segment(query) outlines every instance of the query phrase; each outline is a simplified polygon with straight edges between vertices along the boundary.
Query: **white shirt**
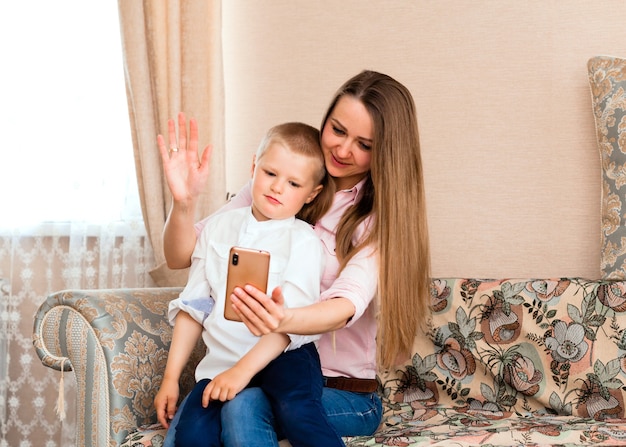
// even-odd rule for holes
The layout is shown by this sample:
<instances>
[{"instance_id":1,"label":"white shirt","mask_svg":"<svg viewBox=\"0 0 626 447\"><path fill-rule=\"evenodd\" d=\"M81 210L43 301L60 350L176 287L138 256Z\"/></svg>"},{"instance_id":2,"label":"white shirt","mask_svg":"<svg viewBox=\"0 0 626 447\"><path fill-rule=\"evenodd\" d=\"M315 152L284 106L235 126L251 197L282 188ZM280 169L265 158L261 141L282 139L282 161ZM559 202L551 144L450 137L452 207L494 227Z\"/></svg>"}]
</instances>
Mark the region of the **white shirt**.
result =
<instances>
[{"instance_id":1,"label":"white shirt","mask_svg":"<svg viewBox=\"0 0 626 447\"><path fill-rule=\"evenodd\" d=\"M320 298L320 282L324 265L324 257L320 240L308 223L293 218L260 222L256 220L249 206L223 212L209 217L200 235L193 253L188 283L178 298L170 302L168 316L172 325L179 310L187 312L204 327L202 336L207 348L207 353L196 369L196 380L214 377L232 366L259 341L242 323L227 320L223 317L226 288L226 279L230 248L234 246L270 251L270 272L268 280L268 294L277 286L282 286L287 307L299 307L311 304ZM320 337L290 335L291 343L288 349L295 349ZM214 306L210 306L212 297L215 302Z\"/></svg>"},{"instance_id":2,"label":"white shirt","mask_svg":"<svg viewBox=\"0 0 626 447\"><path fill-rule=\"evenodd\" d=\"M376 360L377 311L378 261L377 250L370 248L365 248L354 255L338 276L339 262L335 254L337 225L345 211L360 200L365 180L361 180L354 188L337 191L331 208L315 225L315 230L322 241L325 255L325 267L321 287L321 300L343 297L351 301L355 308L355 314L345 327L336 331L322 334L318 344L318 348L323 374L327 376L343 376L359 378L375 378L377 369ZM251 182L248 182L234 198L215 213L219 213L250 205L252 199L251 190ZM371 216L359 224L352 240L355 245L370 232ZM198 235L211 216L195 224Z\"/></svg>"}]
</instances>

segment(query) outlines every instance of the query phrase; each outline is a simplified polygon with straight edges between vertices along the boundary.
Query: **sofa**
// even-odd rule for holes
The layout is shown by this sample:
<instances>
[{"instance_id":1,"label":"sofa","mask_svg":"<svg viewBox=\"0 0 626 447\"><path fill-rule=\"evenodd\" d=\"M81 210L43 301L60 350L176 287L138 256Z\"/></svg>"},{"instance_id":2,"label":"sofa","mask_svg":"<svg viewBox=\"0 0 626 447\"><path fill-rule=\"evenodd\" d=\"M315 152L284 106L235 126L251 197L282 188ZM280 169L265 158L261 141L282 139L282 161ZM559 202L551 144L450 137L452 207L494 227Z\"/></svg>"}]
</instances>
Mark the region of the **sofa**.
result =
<instances>
[{"instance_id":1,"label":"sofa","mask_svg":"<svg viewBox=\"0 0 626 447\"><path fill-rule=\"evenodd\" d=\"M622 189L626 184L626 60L609 56L591 57L587 68L602 171L600 272L603 279L562 278L522 279L433 278L429 332L416 338L410 358L392 370L378 371L379 390L385 410L381 425L373 436L345 438L347 446L389 446L456 445L515 446L626 445L626 203ZM70 290L54 293L43 302L34 320L33 342L42 364L63 372L73 371L77 385L76 420L76 446L161 446L166 431L157 424L153 401L162 379L172 332L166 318L168 302L181 292L179 288L107 290ZM193 387L193 370L204 349L199 343L181 380L181 395Z\"/></svg>"},{"instance_id":2,"label":"sofa","mask_svg":"<svg viewBox=\"0 0 626 447\"><path fill-rule=\"evenodd\" d=\"M386 410L381 425L375 435L344 438L348 446L488 445L493 446L532 445L626 445L626 281L571 278L541 279L477 279L441 278L432 280L432 317L427 335L416 338L411 358L396 368L378 373L379 389ZM166 318L167 303L181 291L175 288L109 290L69 290L52 294L40 307L34 323L34 346L44 366L75 373L77 384L76 446L160 446L166 431L157 424L153 401L161 381L172 333ZM200 345L181 382L183 391L193 386L193 364L203 353Z\"/></svg>"}]
</instances>

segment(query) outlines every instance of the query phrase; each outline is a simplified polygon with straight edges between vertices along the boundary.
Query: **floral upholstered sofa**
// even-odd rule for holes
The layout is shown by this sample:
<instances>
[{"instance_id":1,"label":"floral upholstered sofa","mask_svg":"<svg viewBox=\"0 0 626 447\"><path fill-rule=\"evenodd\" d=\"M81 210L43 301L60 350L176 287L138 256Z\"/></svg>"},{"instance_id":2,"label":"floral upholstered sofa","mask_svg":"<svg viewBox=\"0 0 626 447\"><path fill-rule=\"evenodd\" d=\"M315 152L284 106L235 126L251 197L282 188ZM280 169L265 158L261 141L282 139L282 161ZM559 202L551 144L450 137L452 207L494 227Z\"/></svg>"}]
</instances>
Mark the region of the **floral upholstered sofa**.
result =
<instances>
[{"instance_id":1,"label":"floral upholstered sofa","mask_svg":"<svg viewBox=\"0 0 626 447\"><path fill-rule=\"evenodd\" d=\"M523 446L626 445L626 216L624 194L626 163L626 59L600 55L589 60L588 73L602 169L602 244L600 256L603 280L572 278L540 279L478 279L440 278L432 280L432 320L428 336L416 339L412 355L403 366L377 374L386 414L375 436L345 438L348 446L471 446ZM41 306L35 318L33 341L42 364L61 371L74 371L77 383L76 445L80 447L161 446L166 431L157 424L153 401L162 379L172 332L166 318L167 305L182 289L158 288L127 290L70 290L52 294ZM186 394L193 384L193 367L203 353L200 345L182 378L181 393Z\"/></svg>"},{"instance_id":2,"label":"floral upholstered sofa","mask_svg":"<svg viewBox=\"0 0 626 447\"><path fill-rule=\"evenodd\" d=\"M502 279L498 280L441 278L432 281L432 321L428 337L417 337L411 359L392 371L380 371L378 377L385 410L384 418L375 436L345 438L348 446L488 445L497 446L626 445L626 281L570 278L550 279ZM42 363L56 369L74 370L78 385L76 440L78 446L161 446L165 432L157 423L152 402L161 382L172 332L165 316L168 302L180 292L177 288L91 291L79 290L54 293L43 303L35 319L34 344ZM191 364L182 383L185 390L193 384L193 374Z\"/></svg>"}]
</instances>

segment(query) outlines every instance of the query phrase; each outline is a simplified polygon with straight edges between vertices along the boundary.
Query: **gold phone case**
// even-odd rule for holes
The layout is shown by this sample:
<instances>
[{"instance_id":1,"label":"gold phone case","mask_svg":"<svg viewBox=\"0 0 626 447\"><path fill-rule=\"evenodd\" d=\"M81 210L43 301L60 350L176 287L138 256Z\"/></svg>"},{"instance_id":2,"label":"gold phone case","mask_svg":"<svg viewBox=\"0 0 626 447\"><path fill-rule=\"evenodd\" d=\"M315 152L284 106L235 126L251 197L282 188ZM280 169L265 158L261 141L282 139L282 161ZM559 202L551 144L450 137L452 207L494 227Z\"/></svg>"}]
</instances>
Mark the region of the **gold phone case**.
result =
<instances>
[{"instance_id":1,"label":"gold phone case","mask_svg":"<svg viewBox=\"0 0 626 447\"><path fill-rule=\"evenodd\" d=\"M242 287L249 283L267 294L267 287L269 271L270 253L266 251L239 247L232 247L229 254L225 305L224 310L224 317L229 320L236 321L241 321L232 308L231 303L231 295L235 287Z\"/></svg>"}]
</instances>

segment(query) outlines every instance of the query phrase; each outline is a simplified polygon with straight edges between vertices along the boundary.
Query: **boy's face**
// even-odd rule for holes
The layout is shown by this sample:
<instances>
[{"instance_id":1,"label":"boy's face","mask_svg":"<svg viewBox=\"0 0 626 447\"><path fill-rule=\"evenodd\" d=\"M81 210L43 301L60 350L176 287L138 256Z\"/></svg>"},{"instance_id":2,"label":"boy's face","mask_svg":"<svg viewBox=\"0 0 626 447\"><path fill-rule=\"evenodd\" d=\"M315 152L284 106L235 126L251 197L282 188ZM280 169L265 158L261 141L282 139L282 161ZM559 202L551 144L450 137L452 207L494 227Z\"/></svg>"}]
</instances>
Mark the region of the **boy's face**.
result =
<instances>
[{"instance_id":1,"label":"boy's face","mask_svg":"<svg viewBox=\"0 0 626 447\"><path fill-rule=\"evenodd\" d=\"M316 171L315 164L310 157L295 153L280 143L271 142L263 155L256 163L253 174L252 191L252 212L256 219L260 221L272 219L283 219L295 216L305 203L311 202L323 187L315 183L314 176Z\"/></svg>"}]
</instances>

